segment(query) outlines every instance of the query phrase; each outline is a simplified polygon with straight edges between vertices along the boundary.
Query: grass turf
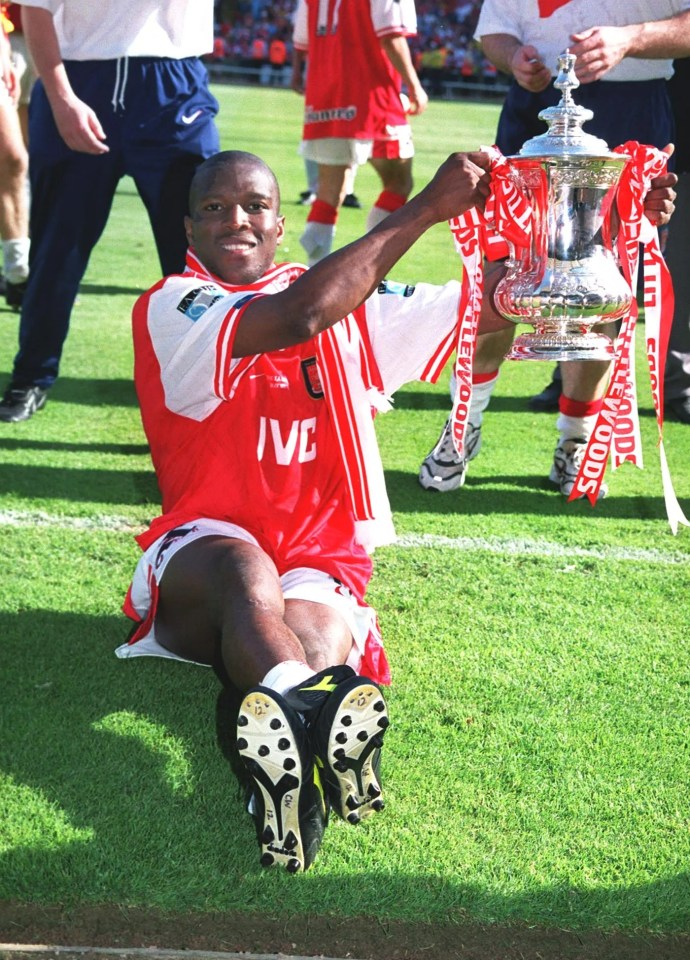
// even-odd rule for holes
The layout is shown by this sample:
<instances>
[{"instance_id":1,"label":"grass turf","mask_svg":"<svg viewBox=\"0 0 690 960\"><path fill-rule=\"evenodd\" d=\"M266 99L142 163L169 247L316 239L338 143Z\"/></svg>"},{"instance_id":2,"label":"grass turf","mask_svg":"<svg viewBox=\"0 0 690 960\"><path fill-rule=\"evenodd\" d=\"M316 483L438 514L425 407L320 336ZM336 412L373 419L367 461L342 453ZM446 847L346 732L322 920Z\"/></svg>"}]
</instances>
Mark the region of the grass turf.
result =
<instances>
[{"instance_id":1,"label":"grass turf","mask_svg":"<svg viewBox=\"0 0 690 960\"><path fill-rule=\"evenodd\" d=\"M167 910L268 911L288 915L377 913L382 920L519 922L575 929L681 931L690 929L688 778L688 530L672 538L664 516L651 404L642 359L638 362L646 470L624 467L609 478L612 494L595 508L562 502L545 481L555 440L554 417L530 414L524 399L542 387L550 372L541 364L507 364L485 422L484 447L461 491L445 496L427 494L415 482L419 463L436 438L448 408L447 384L407 387L378 427L396 524L412 545L379 550L370 596L379 611L395 678L389 696L392 719L384 760L387 810L356 829L334 821L314 868L302 877L260 870L251 823L216 747L213 718L216 683L210 671L160 661L118 662L111 651L127 634L120 604L138 553L130 535L157 512L157 492L131 386L130 309L136 294L158 278L158 269L143 210L130 181L125 180L82 287L59 380L44 411L25 424L0 426L1 548L5 563L0 588L4 734L0 745L0 898L40 903L137 905ZM298 147L301 101L289 91L220 87L222 147L248 149L264 156L279 174L288 222L282 257L302 259L298 239L306 212L294 204L305 183ZM497 106L437 102L415 122L418 187L450 151L492 142ZM432 230L395 270L397 279L442 281L460 272L445 226ZM688 513L690 435L685 427L669 423L665 437L676 489ZM355 187L366 209L341 212L338 243L357 237L378 188L373 170L361 169ZM13 314L2 314L8 332L0 349L0 369L9 373L14 346ZM423 535L449 538L447 544L420 545Z\"/></svg>"}]
</instances>

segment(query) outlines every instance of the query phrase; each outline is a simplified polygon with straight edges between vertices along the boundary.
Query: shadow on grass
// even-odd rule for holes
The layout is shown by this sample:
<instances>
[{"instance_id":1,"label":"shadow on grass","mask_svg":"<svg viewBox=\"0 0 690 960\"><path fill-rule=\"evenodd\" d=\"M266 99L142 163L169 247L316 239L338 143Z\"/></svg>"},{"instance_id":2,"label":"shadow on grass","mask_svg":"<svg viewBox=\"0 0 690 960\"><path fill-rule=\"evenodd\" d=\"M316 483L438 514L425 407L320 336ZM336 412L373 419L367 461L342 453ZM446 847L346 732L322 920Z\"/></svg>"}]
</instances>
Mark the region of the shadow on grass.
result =
<instances>
[{"instance_id":1,"label":"shadow on grass","mask_svg":"<svg viewBox=\"0 0 690 960\"><path fill-rule=\"evenodd\" d=\"M36 450L62 452L78 452L112 454L127 456L146 455L149 451L148 444L127 444L92 442L70 442L39 440L35 440L24 437L19 438L8 436L0 437L0 449L13 450Z\"/></svg>"},{"instance_id":2,"label":"shadow on grass","mask_svg":"<svg viewBox=\"0 0 690 960\"><path fill-rule=\"evenodd\" d=\"M82 379L68 377L59 377L51 391L50 397L55 400L67 403L93 405L109 405L131 407L138 406L133 380L128 378L112 379L98 379L94 378Z\"/></svg>"},{"instance_id":3,"label":"shadow on grass","mask_svg":"<svg viewBox=\"0 0 690 960\"><path fill-rule=\"evenodd\" d=\"M125 618L34 610L0 615L4 685L13 695L2 699L4 727L0 755L6 810L12 801L26 813L26 820L5 822L5 851L0 857L0 900L69 905L102 904L125 904L177 911L221 911L217 930L224 931L225 911L298 917L307 914L343 918L377 914L379 924L411 914L400 905L419 904L418 921L451 924L513 922L576 930L587 916L589 929L654 929L661 932L687 931L690 921L690 874L684 873L630 886L574 888L564 881L550 886L531 885L524 876L512 892L483 888L463 874L442 877L397 869L381 869L371 852L376 822L354 830L336 819L328 830L348 831L354 864L361 856L361 865L344 875L319 874L319 864L304 878L260 870L252 825L217 746L214 716L218 683L210 670L162 660L117 661L112 651L128 632ZM389 838L414 827L395 821L395 809L388 809L381 827ZM318 860L328 861L328 835ZM420 788L407 779L396 790Z\"/></svg>"},{"instance_id":4,"label":"shadow on grass","mask_svg":"<svg viewBox=\"0 0 690 960\"><path fill-rule=\"evenodd\" d=\"M394 399L394 406L396 410L442 410L449 414L451 408L450 397L448 393L443 393L415 390L409 387L396 393ZM534 415L527 407L528 397L515 397L497 396L492 398L490 408L491 412L525 412Z\"/></svg>"},{"instance_id":5,"label":"shadow on grass","mask_svg":"<svg viewBox=\"0 0 690 960\"><path fill-rule=\"evenodd\" d=\"M42 499L62 499L68 502L125 504L130 505L160 503L160 493L152 469L117 471L119 470L32 466L17 464L0 464L0 487L6 496L15 495L34 502L38 496Z\"/></svg>"},{"instance_id":6,"label":"shadow on grass","mask_svg":"<svg viewBox=\"0 0 690 960\"><path fill-rule=\"evenodd\" d=\"M542 473L534 475L497 474L490 477L478 477L468 474L465 484L461 489L444 493L421 489L415 473L385 469L385 475L392 510L402 513L422 513L464 515L473 516L485 514L560 516L567 510L579 515L595 510L597 516L604 518L666 520L666 512L663 496L626 496L610 495L592 507L587 500L568 502Z\"/></svg>"},{"instance_id":7,"label":"shadow on grass","mask_svg":"<svg viewBox=\"0 0 690 960\"><path fill-rule=\"evenodd\" d=\"M448 415L451 409L450 393L418 389L407 386L397 392L394 397L394 406L396 410L414 410L419 411L442 409ZM530 410L528 404L530 396L508 396L494 395L491 400L488 410L491 414L503 412L508 413L523 413L530 416L543 418L546 423L557 416L557 412L545 413ZM640 406L639 411L640 417L652 417L656 415L652 407Z\"/></svg>"},{"instance_id":8,"label":"shadow on grass","mask_svg":"<svg viewBox=\"0 0 690 960\"><path fill-rule=\"evenodd\" d=\"M144 287L133 287L120 285L88 283L81 283L79 290L80 294L111 295L126 295L136 299L148 288Z\"/></svg>"}]
</instances>

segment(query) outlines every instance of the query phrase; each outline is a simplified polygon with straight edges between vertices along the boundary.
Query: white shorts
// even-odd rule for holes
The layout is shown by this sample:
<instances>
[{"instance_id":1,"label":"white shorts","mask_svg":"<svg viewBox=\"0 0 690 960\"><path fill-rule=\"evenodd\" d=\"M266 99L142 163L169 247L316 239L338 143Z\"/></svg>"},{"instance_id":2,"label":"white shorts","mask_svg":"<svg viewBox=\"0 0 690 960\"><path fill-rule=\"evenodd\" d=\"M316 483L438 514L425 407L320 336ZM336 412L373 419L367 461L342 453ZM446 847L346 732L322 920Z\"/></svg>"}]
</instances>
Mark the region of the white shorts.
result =
<instances>
[{"instance_id":1,"label":"white shorts","mask_svg":"<svg viewBox=\"0 0 690 960\"><path fill-rule=\"evenodd\" d=\"M374 140L336 138L322 138L311 140L303 140L300 145L299 152L304 158L321 164L341 166L362 165L367 162L373 151Z\"/></svg>"},{"instance_id":2,"label":"white shorts","mask_svg":"<svg viewBox=\"0 0 690 960\"><path fill-rule=\"evenodd\" d=\"M10 42L12 50L12 58L19 75L20 87L20 91L19 104L28 105L32 88L36 78L36 72L27 47L23 34L13 32L10 36Z\"/></svg>"},{"instance_id":3,"label":"white shorts","mask_svg":"<svg viewBox=\"0 0 690 960\"><path fill-rule=\"evenodd\" d=\"M199 519L162 535L142 555L136 567L124 606L125 613L140 624L133 638L115 650L117 657L155 656L179 660L185 660L161 645L155 637L155 615L158 596L158 586L171 559L179 550L201 537L222 536L241 540L259 546L255 538L243 528L231 523L215 520ZM358 600L348 588L328 574L314 568L300 567L288 571L280 579L284 598L305 600L326 604L342 615L353 637L353 647L346 663L359 673L366 660L367 676L381 683L390 682L377 619L374 609ZM372 676L376 671L380 676Z\"/></svg>"}]
</instances>

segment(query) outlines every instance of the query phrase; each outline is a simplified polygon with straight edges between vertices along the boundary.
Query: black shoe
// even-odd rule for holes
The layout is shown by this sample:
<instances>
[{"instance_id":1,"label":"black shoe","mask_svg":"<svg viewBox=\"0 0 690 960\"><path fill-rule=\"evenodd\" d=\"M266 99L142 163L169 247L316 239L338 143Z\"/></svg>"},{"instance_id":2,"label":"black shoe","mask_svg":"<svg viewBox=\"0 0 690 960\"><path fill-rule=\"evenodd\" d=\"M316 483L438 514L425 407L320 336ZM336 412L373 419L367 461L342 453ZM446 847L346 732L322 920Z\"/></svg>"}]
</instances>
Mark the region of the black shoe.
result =
<instances>
[{"instance_id":1,"label":"black shoe","mask_svg":"<svg viewBox=\"0 0 690 960\"><path fill-rule=\"evenodd\" d=\"M359 200L354 193L345 196L342 206L350 208L360 209L362 208L362 204Z\"/></svg>"},{"instance_id":2,"label":"black shoe","mask_svg":"<svg viewBox=\"0 0 690 960\"><path fill-rule=\"evenodd\" d=\"M336 812L347 822L355 824L384 807L379 777L380 757L384 734L389 724L386 705L379 687L365 677L355 676L338 685L335 691L329 696L311 727L311 732L316 755L323 765L323 778L329 800Z\"/></svg>"},{"instance_id":3,"label":"black shoe","mask_svg":"<svg viewBox=\"0 0 690 960\"><path fill-rule=\"evenodd\" d=\"M686 424L690 424L690 396L684 396L678 398L665 401L664 408L664 416L666 420L680 422Z\"/></svg>"},{"instance_id":4,"label":"black shoe","mask_svg":"<svg viewBox=\"0 0 690 960\"><path fill-rule=\"evenodd\" d=\"M9 422L17 422L28 420L36 412L44 407L47 401L47 390L34 386L18 386L10 383L0 403L0 421Z\"/></svg>"},{"instance_id":5,"label":"black shoe","mask_svg":"<svg viewBox=\"0 0 690 960\"><path fill-rule=\"evenodd\" d=\"M299 199L297 202L300 205L311 205L316 198L316 194L310 191L311 190L301 191Z\"/></svg>"},{"instance_id":6,"label":"black shoe","mask_svg":"<svg viewBox=\"0 0 690 960\"><path fill-rule=\"evenodd\" d=\"M342 664L322 670L290 690L285 695L285 699L292 709L303 715L308 724L314 719L319 710L323 707L326 701L341 683L356 676L355 671L349 666Z\"/></svg>"},{"instance_id":7,"label":"black shoe","mask_svg":"<svg viewBox=\"0 0 690 960\"><path fill-rule=\"evenodd\" d=\"M5 297L7 305L17 312L21 309L23 298L27 288L27 281L14 284L5 278Z\"/></svg>"},{"instance_id":8,"label":"black shoe","mask_svg":"<svg viewBox=\"0 0 690 960\"><path fill-rule=\"evenodd\" d=\"M560 369L558 364L554 370L553 377L550 383L538 394L529 399L528 404L529 409L535 412L558 412L559 408L559 401L562 391L562 383Z\"/></svg>"},{"instance_id":9,"label":"black shoe","mask_svg":"<svg viewBox=\"0 0 690 960\"><path fill-rule=\"evenodd\" d=\"M308 869L318 852L328 820L329 809L304 723L298 715L279 694L260 685L244 695L237 720L237 748L254 782L253 799L262 866L282 865L291 873Z\"/></svg>"}]
</instances>

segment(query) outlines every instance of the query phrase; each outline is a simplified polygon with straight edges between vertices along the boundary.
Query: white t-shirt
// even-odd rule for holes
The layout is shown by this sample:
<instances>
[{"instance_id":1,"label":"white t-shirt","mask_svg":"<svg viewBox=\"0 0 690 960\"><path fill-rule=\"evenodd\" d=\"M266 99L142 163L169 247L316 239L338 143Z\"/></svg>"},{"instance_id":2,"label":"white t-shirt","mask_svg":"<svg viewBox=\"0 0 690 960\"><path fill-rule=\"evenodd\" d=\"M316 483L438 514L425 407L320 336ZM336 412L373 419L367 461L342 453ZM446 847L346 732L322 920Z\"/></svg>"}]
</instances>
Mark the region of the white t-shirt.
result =
<instances>
[{"instance_id":1,"label":"white t-shirt","mask_svg":"<svg viewBox=\"0 0 690 960\"><path fill-rule=\"evenodd\" d=\"M557 0L484 0L475 34L477 41L488 34L507 34L517 38L522 44L534 46L555 77L557 70L557 58L569 45L571 35L595 26L625 26L631 24L667 19L690 8L690 0L562 0L561 5L549 15L540 13L556 6ZM613 81L637 81L672 77L672 59L647 59L630 57L625 59L601 79Z\"/></svg>"},{"instance_id":2,"label":"white t-shirt","mask_svg":"<svg viewBox=\"0 0 690 960\"><path fill-rule=\"evenodd\" d=\"M66 60L110 60L128 56L182 58L202 55L213 50L213 0L106 0L16 0L20 5L41 8L52 13L62 58Z\"/></svg>"}]
</instances>

